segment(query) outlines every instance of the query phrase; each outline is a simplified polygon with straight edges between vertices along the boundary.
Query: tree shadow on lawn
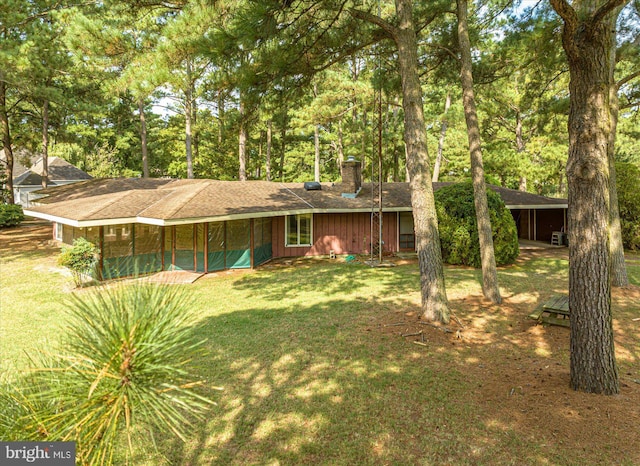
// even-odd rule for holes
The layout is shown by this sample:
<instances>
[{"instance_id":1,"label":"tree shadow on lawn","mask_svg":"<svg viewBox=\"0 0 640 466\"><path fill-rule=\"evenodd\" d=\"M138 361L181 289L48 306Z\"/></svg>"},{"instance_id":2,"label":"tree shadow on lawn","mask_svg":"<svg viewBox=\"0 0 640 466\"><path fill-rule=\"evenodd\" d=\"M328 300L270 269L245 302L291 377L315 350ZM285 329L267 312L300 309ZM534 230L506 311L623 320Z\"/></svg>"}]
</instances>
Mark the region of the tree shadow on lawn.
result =
<instances>
[{"instance_id":1,"label":"tree shadow on lawn","mask_svg":"<svg viewBox=\"0 0 640 466\"><path fill-rule=\"evenodd\" d=\"M436 371L427 365L417 363L417 356L404 352L402 342L384 335L373 335L363 329L372 322L368 303L336 300L287 313L252 309L206 319L196 331L197 335L208 338L211 359L197 362L193 369L215 384L225 385L225 390L216 396L220 408L212 410L210 422L199 426L196 444L177 444L172 446L169 461L174 464L315 464L374 464L400 460L414 462L424 459L437 463L446 462L449 456L466 448L451 431L464 430L469 407L459 401L465 390L464 375L455 370ZM422 428L430 432L429 442L421 435Z\"/></svg>"},{"instance_id":2,"label":"tree shadow on lawn","mask_svg":"<svg viewBox=\"0 0 640 466\"><path fill-rule=\"evenodd\" d=\"M207 340L208 358L195 361L192 369L214 385L225 385L224 392L211 392L218 404L207 422L196 425L189 443L164 441L161 448L170 464L514 464L566 464L639 463L640 453L635 449L640 400L640 388L623 383L623 393L617 397L604 397L573 392L568 386L568 329L542 326L526 319L521 303L508 303L493 309L479 297L451 300L465 326L461 339L430 327L388 325L404 319L409 323L420 309L413 300L397 299L394 306L381 308L377 300L327 300L319 304L287 311L248 309L204 319L193 333ZM411 343L420 338L400 336L418 328L424 329L427 347Z\"/></svg>"},{"instance_id":3,"label":"tree shadow on lawn","mask_svg":"<svg viewBox=\"0 0 640 466\"><path fill-rule=\"evenodd\" d=\"M0 258L5 262L28 258L49 258L53 254L57 253L61 250L53 243L51 225L45 225L35 224L33 225L22 225L17 227L5 228L0 228Z\"/></svg>"}]
</instances>

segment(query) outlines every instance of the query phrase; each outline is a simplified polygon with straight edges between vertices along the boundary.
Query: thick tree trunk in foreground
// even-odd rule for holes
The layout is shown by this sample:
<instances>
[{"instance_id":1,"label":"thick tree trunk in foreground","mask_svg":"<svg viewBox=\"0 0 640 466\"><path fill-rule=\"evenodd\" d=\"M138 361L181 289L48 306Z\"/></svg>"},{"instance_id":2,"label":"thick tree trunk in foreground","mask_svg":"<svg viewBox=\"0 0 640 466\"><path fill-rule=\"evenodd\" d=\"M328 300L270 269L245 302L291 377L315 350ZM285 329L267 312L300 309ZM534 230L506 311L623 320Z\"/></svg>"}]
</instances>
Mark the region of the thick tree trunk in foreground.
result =
<instances>
[{"instance_id":1,"label":"thick tree trunk in foreground","mask_svg":"<svg viewBox=\"0 0 640 466\"><path fill-rule=\"evenodd\" d=\"M564 20L563 45L567 56L570 72L569 155L567 165L568 192L569 278L569 300L571 335L570 347L571 355L570 385L573 389L593 393L615 394L619 392L618 373L615 356L611 309L610 253L609 244L610 204L608 148L611 128L610 99L610 55L615 37L615 26L616 15L611 12L625 1L577 3L578 12L564 0L551 0L551 4Z\"/></svg>"},{"instance_id":2,"label":"thick tree trunk in foreground","mask_svg":"<svg viewBox=\"0 0 640 466\"><path fill-rule=\"evenodd\" d=\"M468 31L467 10L468 6L466 0L457 0L458 34L461 55L461 80L463 92L463 103L470 151L475 207L479 237L482 273L483 279L482 289L485 297L495 303L501 303L491 225L488 206L480 140L480 135L474 95L470 41Z\"/></svg>"},{"instance_id":3,"label":"thick tree trunk in foreground","mask_svg":"<svg viewBox=\"0 0 640 466\"><path fill-rule=\"evenodd\" d=\"M394 36L398 49L398 60L402 83L404 118L404 138L407 150L407 158L416 243L421 279L422 307L425 319L445 323L450 319L446 293L437 218L428 157L423 110L422 91L418 74L417 43L413 21L412 4L410 0L395 0L398 22Z\"/></svg>"},{"instance_id":4,"label":"thick tree trunk in foreground","mask_svg":"<svg viewBox=\"0 0 640 466\"><path fill-rule=\"evenodd\" d=\"M15 203L13 188L13 174L14 158L12 150L12 144L9 121L6 104L6 85L0 70L0 130L2 133L2 140L5 157L5 170L7 193L7 201L10 205Z\"/></svg>"}]
</instances>

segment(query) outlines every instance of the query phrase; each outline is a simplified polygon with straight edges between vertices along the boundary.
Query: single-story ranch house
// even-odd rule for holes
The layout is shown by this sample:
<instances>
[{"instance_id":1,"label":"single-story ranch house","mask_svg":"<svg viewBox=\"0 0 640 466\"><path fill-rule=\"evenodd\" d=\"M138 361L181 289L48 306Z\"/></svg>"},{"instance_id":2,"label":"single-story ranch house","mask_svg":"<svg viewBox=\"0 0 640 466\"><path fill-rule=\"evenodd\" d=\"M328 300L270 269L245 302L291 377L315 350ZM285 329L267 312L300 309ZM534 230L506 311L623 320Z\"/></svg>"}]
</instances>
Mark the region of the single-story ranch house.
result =
<instances>
[{"instance_id":1,"label":"single-story ranch house","mask_svg":"<svg viewBox=\"0 0 640 466\"><path fill-rule=\"evenodd\" d=\"M67 244L82 236L98 245L101 252L100 269L104 277L128 276L136 272L151 272L174 269L207 272L237 268L253 268L273 258L337 254L360 254L370 252L372 199L371 184L361 183L360 162L351 159L343 162L343 183L285 183L261 181L220 181L204 179L124 179L94 180L43 190L39 205L25 209L25 214L54 222L54 238ZM491 186L502 198L514 217L521 238L550 241L553 231L560 231L566 224L567 200L549 198L499 187ZM383 183L383 253L413 251L415 246L409 183ZM434 183L435 190L445 183Z\"/></svg>"}]
</instances>

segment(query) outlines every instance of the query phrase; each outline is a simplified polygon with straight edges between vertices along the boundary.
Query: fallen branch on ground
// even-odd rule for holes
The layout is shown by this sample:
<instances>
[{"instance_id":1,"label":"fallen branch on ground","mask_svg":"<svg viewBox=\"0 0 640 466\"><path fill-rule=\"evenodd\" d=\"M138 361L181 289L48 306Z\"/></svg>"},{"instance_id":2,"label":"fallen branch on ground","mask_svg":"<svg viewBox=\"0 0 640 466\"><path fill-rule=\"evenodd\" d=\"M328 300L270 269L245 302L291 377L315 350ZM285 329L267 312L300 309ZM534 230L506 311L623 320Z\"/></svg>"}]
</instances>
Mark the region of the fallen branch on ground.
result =
<instances>
[{"instance_id":1,"label":"fallen branch on ground","mask_svg":"<svg viewBox=\"0 0 640 466\"><path fill-rule=\"evenodd\" d=\"M449 329L450 328L440 326L426 322L420 321L419 321L416 323L423 325L427 325L442 331L446 333L453 333L453 330Z\"/></svg>"}]
</instances>

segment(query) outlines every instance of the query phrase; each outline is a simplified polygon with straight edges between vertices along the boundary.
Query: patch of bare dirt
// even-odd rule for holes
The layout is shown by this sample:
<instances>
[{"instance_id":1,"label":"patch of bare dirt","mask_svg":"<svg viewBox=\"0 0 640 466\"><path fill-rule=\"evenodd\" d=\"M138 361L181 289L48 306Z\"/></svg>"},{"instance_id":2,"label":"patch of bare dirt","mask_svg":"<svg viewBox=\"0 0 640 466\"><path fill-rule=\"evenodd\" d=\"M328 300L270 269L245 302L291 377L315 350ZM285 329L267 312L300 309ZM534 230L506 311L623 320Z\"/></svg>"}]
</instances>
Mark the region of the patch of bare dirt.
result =
<instances>
[{"instance_id":1,"label":"patch of bare dirt","mask_svg":"<svg viewBox=\"0 0 640 466\"><path fill-rule=\"evenodd\" d=\"M576 392L569 387L569 328L543 325L527 317L532 310L531 303L520 303L506 298L500 306L493 305L480 295L451 300L451 308L455 310L455 317L448 326L434 326L421 320L419 310L394 311L381 315L375 325L380 332L407 341L407 351L425 351L431 354L443 352L454 353L458 370L465 375L474 391L468 394L469 401L481 407L485 424L491 431L517 434L520 439L533 441L544 446L575 452L575 464L600 462L607 464L640 464L640 451L637 447L640 436L640 322L632 319L640 314L618 313L626 306L640 310L640 286L613 290L614 325L617 358L620 372L620 395L608 396ZM439 365L438 358L429 357L430 364ZM539 251L528 257L538 257Z\"/></svg>"}]
</instances>

